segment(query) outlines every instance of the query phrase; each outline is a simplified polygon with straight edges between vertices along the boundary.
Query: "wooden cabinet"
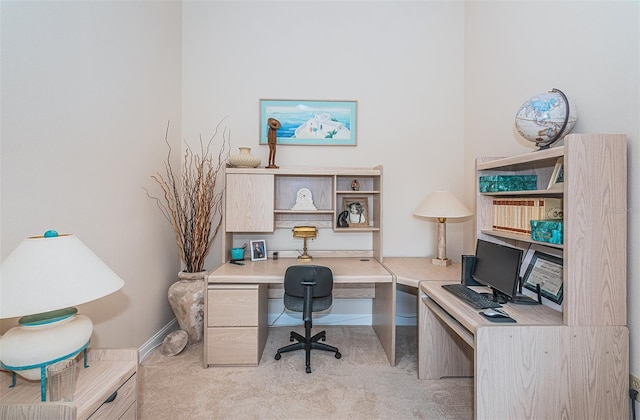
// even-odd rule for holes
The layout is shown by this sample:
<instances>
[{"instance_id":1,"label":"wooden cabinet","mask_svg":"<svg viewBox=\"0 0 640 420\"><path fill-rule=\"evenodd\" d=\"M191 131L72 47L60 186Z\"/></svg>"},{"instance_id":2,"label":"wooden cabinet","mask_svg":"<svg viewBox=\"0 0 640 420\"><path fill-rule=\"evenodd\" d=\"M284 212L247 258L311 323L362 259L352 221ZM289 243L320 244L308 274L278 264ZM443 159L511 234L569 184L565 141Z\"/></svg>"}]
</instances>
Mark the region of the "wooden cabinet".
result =
<instances>
[{"instance_id":1,"label":"wooden cabinet","mask_svg":"<svg viewBox=\"0 0 640 420\"><path fill-rule=\"evenodd\" d=\"M68 419L135 419L137 415L137 379L138 353L137 349L89 349L87 353L88 368L83 367L81 358L78 363L76 385L73 402L40 402L40 381L28 381L18 376L15 387L9 388L12 375L8 372L0 372L0 419L24 419L43 418Z\"/></svg>"},{"instance_id":2,"label":"wooden cabinet","mask_svg":"<svg viewBox=\"0 0 640 420\"><path fill-rule=\"evenodd\" d=\"M205 367L209 365L249 365L256 366L263 351L267 335L267 284L208 284L205 305L206 326L205 353Z\"/></svg>"},{"instance_id":3,"label":"wooden cabinet","mask_svg":"<svg viewBox=\"0 0 640 420\"><path fill-rule=\"evenodd\" d=\"M226 199L225 203L226 227L226 232L264 232L273 231L274 227L274 176L269 174L231 173L226 174Z\"/></svg>"},{"instance_id":4,"label":"wooden cabinet","mask_svg":"<svg viewBox=\"0 0 640 420\"><path fill-rule=\"evenodd\" d=\"M311 167L271 169L263 168L226 168L225 177L225 217L222 252L222 261L229 261L229 250L232 246L234 235L250 233L272 233L280 229L290 229L298 225L311 225L319 229L328 229L336 233L362 232L371 234L371 256L382 259L380 234L382 227L381 203L382 187L382 166L377 166L372 168L319 168ZM365 222L357 225L353 224L349 227L337 228L337 217L345 208L345 203L360 201L366 209ZM297 192L304 188L310 191L315 209L296 209ZM354 184L358 186L357 190L351 189Z\"/></svg>"},{"instance_id":5,"label":"wooden cabinet","mask_svg":"<svg viewBox=\"0 0 640 420\"><path fill-rule=\"evenodd\" d=\"M490 175L537 174L538 190L494 193L477 193L476 210L477 237L526 248L534 241L528 236L495 231L491 229L493 197L500 196L562 197L564 202L564 240L562 246L539 242L538 245L561 249L563 257L563 320L565 325L578 326L626 325L627 315L626 301L627 183L627 144L625 135L613 134L571 134L565 137L563 146L507 158L479 158L476 164L477 176ZM564 187L558 191L546 189L558 158L564 158Z\"/></svg>"}]
</instances>

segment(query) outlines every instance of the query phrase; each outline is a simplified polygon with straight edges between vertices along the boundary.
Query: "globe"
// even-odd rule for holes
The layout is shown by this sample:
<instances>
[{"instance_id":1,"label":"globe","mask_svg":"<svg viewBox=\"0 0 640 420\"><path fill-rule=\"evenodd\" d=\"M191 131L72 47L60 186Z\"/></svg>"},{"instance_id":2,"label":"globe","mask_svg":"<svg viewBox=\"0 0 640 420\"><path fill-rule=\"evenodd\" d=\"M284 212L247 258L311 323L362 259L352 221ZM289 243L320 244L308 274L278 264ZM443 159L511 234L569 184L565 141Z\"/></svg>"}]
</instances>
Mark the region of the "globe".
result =
<instances>
[{"instance_id":1,"label":"globe","mask_svg":"<svg viewBox=\"0 0 640 420\"><path fill-rule=\"evenodd\" d=\"M521 106L516 115L515 120L516 127L521 136L527 140L533 142L541 149L549 148L552 144L562 139L565 135L569 134L574 127L577 120L577 110L573 101L567 98L564 93L557 89L553 89L549 92L537 95L529 99Z\"/></svg>"}]
</instances>

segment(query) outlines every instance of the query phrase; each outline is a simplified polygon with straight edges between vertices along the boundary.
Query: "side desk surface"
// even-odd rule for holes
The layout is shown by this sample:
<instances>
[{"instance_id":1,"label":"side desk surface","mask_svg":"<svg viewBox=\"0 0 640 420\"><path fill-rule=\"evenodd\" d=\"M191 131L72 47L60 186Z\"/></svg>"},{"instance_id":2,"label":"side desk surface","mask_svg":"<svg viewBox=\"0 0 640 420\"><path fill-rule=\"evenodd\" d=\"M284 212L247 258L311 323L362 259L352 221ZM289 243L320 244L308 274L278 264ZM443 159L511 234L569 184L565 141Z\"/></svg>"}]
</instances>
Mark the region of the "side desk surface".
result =
<instances>
[{"instance_id":1,"label":"side desk surface","mask_svg":"<svg viewBox=\"0 0 640 420\"><path fill-rule=\"evenodd\" d=\"M481 315L479 310L472 307L454 295L444 289L442 285L452 283L451 281L425 281L420 283L420 291L428 296L424 299L429 299L437 304L445 313L449 315L472 333L474 334L479 327L488 326L500 326L509 325L514 326L537 325L557 326L562 325L562 313L542 305L525 305L509 303L503 304L503 308L517 323L499 323L493 322ZM470 288L480 292L489 292L487 288L480 286L475 286Z\"/></svg>"},{"instance_id":2,"label":"side desk surface","mask_svg":"<svg viewBox=\"0 0 640 420\"><path fill-rule=\"evenodd\" d=\"M382 264L392 273L396 276L396 282L409 287L418 288L419 282L424 281L441 280L460 281L461 271L461 264L455 262L448 266L440 266L432 264L431 259L423 257L385 257Z\"/></svg>"}]
</instances>

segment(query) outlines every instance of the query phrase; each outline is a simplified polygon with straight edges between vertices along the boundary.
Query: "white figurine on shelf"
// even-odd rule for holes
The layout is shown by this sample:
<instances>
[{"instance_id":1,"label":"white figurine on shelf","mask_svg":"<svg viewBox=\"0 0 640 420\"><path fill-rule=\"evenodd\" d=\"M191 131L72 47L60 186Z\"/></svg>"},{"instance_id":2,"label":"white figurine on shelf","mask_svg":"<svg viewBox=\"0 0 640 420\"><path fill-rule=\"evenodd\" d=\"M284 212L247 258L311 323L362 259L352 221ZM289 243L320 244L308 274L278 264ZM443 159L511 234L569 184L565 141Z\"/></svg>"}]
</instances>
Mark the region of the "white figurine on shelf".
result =
<instances>
[{"instance_id":1,"label":"white figurine on shelf","mask_svg":"<svg viewBox=\"0 0 640 420\"><path fill-rule=\"evenodd\" d=\"M317 210L317 209L313 202L312 195L311 191L307 188L302 188L297 191L296 197L296 202L294 206L293 206L291 210Z\"/></svg>"}]
</instances>

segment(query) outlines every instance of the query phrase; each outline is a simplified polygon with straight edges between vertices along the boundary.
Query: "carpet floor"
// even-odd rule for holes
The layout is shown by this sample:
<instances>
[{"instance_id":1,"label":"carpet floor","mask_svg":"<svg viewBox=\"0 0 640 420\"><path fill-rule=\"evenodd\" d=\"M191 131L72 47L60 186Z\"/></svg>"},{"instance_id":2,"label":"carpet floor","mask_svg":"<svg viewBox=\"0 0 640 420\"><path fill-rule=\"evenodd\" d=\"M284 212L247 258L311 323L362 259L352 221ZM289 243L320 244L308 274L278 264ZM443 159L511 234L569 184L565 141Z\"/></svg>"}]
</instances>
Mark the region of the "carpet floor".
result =
<instances>
[{"instance_id":1,"label":"carpet floor","mask_svg":"<svg viewBox=\"0 0 640 420\"><path fill-rule=\"evenodd\" d=\"M314 331L327 330L327 344L338 347L343 357L337 360L332 353L314 350L311 356L312 374L305 373L304 351L283 353L280 361L273 360L276 349L290 343L287 336L292 329L302 333L303 327L271 327L268 340L259 367L228 367L204 369L202 365L202 343L192 345L176 356L164 357L157 348L140 366L138 392L138 419L154 419L373 419L473 419L473 378L456 378L436 380L418 380L417 375L416 327L398 327L397 340L397 364L392 368L372 326L317 326Z\"/></svg>"}]
</instances>

